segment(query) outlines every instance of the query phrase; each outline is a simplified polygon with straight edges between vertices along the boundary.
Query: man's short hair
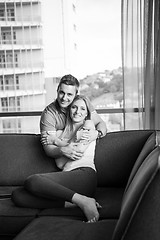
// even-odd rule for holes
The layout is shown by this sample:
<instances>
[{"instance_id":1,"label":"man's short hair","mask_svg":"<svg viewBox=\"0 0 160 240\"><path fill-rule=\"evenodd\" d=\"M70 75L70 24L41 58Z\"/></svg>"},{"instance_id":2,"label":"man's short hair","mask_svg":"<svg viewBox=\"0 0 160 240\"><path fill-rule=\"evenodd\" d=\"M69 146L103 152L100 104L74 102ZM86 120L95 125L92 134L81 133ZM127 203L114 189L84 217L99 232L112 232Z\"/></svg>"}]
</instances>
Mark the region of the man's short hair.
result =
<instances>
[{"instance_id":1,"label":"man's short hair","mask_svg":"<svg viewBox=\"0 0 160 240\"><path fill-rule=\"evenodd\" d=\"M57 92L58 91L60 86L61 86L61 84L71 85L76 87L76 93L78 93L79 83L80 82L76 79L78 78L76 78L70 74L66 75L64 75L61 79L57 88Z\"/></svg>"}]
</instances>

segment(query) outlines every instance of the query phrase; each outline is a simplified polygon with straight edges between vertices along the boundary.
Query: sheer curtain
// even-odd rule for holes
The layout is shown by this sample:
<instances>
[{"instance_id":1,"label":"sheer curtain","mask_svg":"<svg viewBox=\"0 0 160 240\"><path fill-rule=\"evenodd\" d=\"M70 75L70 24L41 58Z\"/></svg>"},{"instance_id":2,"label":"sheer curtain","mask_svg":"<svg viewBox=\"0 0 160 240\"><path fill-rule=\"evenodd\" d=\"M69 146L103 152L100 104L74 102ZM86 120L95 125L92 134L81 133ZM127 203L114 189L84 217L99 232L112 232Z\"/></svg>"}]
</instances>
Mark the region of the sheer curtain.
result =
<instances>
[{"instance_id":1,"label":"sheer curtain","mask_svg":"<svg viewBox=\"0 0 160 240\"><path fill-rule=\"evenodd\" d=\"M160 25L160 5L159 0L122 0L122 64L123 68L124 90L125 127L125 129L133 128L138 129L160 129L160 58Z\"/></svg>"}]
</instances>

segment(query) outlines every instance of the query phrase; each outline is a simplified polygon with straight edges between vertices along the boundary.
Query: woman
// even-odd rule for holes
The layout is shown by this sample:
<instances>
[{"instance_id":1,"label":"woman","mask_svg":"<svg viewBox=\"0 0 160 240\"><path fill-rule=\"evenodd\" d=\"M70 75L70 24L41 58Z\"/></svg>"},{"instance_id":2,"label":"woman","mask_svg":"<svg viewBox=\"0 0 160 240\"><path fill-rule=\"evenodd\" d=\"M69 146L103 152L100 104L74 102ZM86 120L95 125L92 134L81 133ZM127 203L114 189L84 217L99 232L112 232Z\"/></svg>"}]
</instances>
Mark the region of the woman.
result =
<instances>
[{"instance_id":1,"label":"woman","mask_svg":"<svg viewBox=\"0 0 160 240\"><path fill-rule=\"evenodd\" d=\"M68 124L65 126L67 126L64 132L61 130L55 131L51 131L44 135L43 136L41 140L41 141L43 145L50 144L52 145L53 144L59 147L63 147L66 146L71 143L75 143L74 146L77 150L84 152L87 148L89 146L89 142L88 141L85 137L85 132L93 130L95 130L95 126L92 120L86 119L81 127L79 128L78 129L76 133L74 133L74 131L70 129L68 129L70 125L72 129L72 118L71 120L69 115L68 117ZM72 165L77 163L73 163L73 160L70 159L65 156L63 156L56 159L55 160L57 167L63 170L65 170L69 167L69 163ZM88 149L89 154L88 158L94 158L94 151L89 151ZM87 156L85 152L85 157L82 158L85 160L84 164L86 164L87 160L86 158ZM95 142L91 144L93 149L94 150L95 146ZM73 135L71 138L70 133L74 134ZM82 160L81 158L81 162L82 164Z\"/></svg>"},{"instance_id":2,"label":"woman","mask_svg":"<svg viewBox=\"0 0 160 240\"><path fill-rule=\"evenodd\" d=\"M66 127L60 137L69 142L73 141L74 146L79 148L80 147L84 153L81 159L73 161L74 160L66 159L61 172L54 172L42 174L36 174L28 177L25 182L24 186L27 191L33 195L33 197L44 198L48 199L56 204L60 199L63 201L68 201L76 205L81 208L84 213L86 217L88 222L94 222L99 219L99 215L98 208L101 207L96 201L93 197L96 187L97 179L96 175L96 171L94 163L94 159L95 145L96 141L89 143L84 140L76 142L76 136L79 130L83 128L85 121L91 117L90 106L89 100L85 96L80 95L76 96L69 109L69 113L67 117ZM29 207L34 207L34 202L32 206L32 201L26 201L26 198L23 197L24 188L23 191L19 190L15 190L13 193L12 198L16 205L20 206ZM58 164L58 159L56 160L57 164Z\"/></svg>"}]
</instances>

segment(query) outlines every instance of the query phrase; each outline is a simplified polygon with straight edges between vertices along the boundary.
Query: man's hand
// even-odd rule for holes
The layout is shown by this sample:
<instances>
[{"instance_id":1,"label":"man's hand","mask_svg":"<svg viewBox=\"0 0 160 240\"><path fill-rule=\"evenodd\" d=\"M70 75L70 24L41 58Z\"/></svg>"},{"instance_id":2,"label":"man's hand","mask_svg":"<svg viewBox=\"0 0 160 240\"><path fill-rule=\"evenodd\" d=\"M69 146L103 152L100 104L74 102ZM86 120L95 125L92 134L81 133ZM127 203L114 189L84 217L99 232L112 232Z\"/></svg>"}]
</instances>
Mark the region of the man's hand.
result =
<instances>
[{"instance_id":1,"label":"man's hand","mask_svg":"<svg viewBox=\"0 0 160 240\"><path fill-rule=\"evenodd\" d=\"M77 144L78 143L71 143L65 147L61 147L60 149L62 154L63 155L69 158L74 161L77 160L79 160L83 155L84 151L83 151L80 149L78 149Z\"/></svg>"},{"instance_id":2,"label":"man's hand","mask_svg":"<svg viewBox=\"0 0 160 240\"><path fill-rule=\"evenodd\" d=\"M47 132L41 136L41 143L44 145L49 145L54 144L55 138L55 134L57 133L53 134L48 134Z\"/></svg>"}]
</instances>

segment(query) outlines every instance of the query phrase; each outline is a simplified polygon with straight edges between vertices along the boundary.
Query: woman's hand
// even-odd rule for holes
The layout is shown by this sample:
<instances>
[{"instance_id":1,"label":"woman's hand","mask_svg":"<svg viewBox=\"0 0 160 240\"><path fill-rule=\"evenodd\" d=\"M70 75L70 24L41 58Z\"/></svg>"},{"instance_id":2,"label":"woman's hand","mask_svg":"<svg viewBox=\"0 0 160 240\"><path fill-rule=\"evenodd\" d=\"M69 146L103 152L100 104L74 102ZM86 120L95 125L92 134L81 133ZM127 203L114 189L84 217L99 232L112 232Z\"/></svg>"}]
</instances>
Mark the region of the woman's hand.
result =
<instances>
[{"instance_id":1,"label":"woman's hand","mask_svg":"<svg viewBox=\"0 0 160 240\"><path fill-rule=\"evenodd\" d=\"M81 135L81 140L83 140L87 142L91 142L97 139L98 133L98 131L96 130L83 130L82 137Z\"/></svg>"}]
</instances>

